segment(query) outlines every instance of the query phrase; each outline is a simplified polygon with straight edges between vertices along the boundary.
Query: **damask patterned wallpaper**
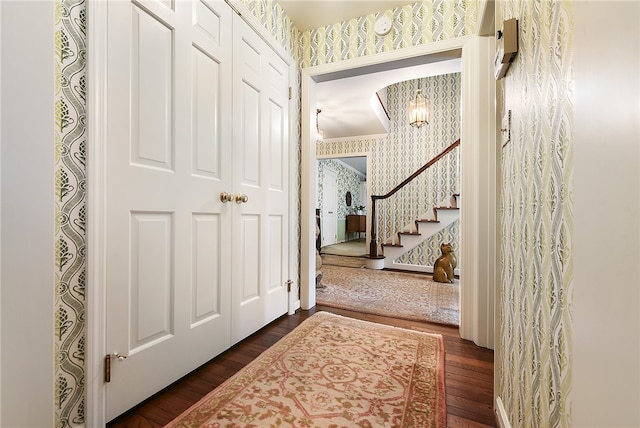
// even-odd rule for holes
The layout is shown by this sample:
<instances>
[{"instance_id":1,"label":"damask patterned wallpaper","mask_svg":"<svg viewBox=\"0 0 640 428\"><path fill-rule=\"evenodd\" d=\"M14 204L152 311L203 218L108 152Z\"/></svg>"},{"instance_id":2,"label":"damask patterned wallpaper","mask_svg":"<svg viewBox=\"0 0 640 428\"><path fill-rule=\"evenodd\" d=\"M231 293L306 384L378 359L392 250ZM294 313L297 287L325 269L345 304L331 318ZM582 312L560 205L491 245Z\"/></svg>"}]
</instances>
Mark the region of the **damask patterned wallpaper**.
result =
<instances>
[{"instance_id":1,"label":"damask patterned wallpaper","mask_svg":"<svg viewBox=\"0 0 640 428\"><path fill-rule=\"evenodd\" d=\"M501 254L502 281L501 285L500 350L498 394L503 401L512 426L541 427L571 427L570 395L571 391L572 318L570 306L573 262L572 246L573 226L572 198L573 190L573 158L572 17L570 1L533 0L500 2L502 19L519 18L519 53L503 82L504 93L503 108L512 110L512 141L502 149Z\"/></svg>"},{"instance_id":2,"label":"damask patterned wallpaper","mask_svg":"<svg viewBox=\"0 0 640 428\"><path fill-rule=\"evenodd\" d=\"M300 63L300 51L297 43L300 37L300 31L296 28L291 20L277 1L273 0L238 0L245 5L275 39L279 42L298 64Z\"/></svg>"},{"instance_id":3,"label":"damask patterned wallpaper","mask_svg":"<svg viewBox=\"0 0 640 428\"><path fill-rule=\"evenodd\" d=\"M55 256L55 350L56 362L54 370L55 380L54 400L57 426L78 426L84 424L85 412L85 333L86 305L85 295L86 257L85 211L86 207L86 45L86 8L83 0L57 0L55 4L55 103L54 143L55 157Z\"/></svg>"},{"instance_id":4,"label":"damask patterned wallpaper","mask_svg":"<svg viewBox=\"0 0 640 428\"><path fill-rule=\"evenodd\" d=\"M327 142L316 145L316 155L340 155L366 152L371 158L371 169L366 176L373 194L382 195L389 191L459 138L460 132L460 73L455 73L402 82L388 87L388 110L391 117L390 132L385 136L376 136ZM453 193L458 193L459 175L458 148L434 165L425 173L426 181L417 181L417 185L412 187L400 205L381 203L377 206L379 242L385 242L404 226L414 221L418 215L429 211L443 201L448 202ZM444 241L451 242L457 251L459 238L459 221L450 226L401 258L400 262L430 266L440 254L439 246ZM430 124L418 129L409 126L406 111L408 101L419 87L425 95L432 111ZM418 200L421 205L420 209L415 207Z\"/></svg>"},{"instance_id":5,"label":"damask patterned wallpaper","mask_svg":"<svg viewBox=\"0 0 640 428\"><path fill-rule=\"evenodd\" d=\"M432 1L421 1L401 7L385 11L384 14L392 18L393 29L386 37L377 37L373 29L375 21L380 14L371 14L347 21L303 32L300 36L301 64L303 68L355 58L453 38L475 33L477 17L477 0L434 0Z\"/></svg>"}]
</instances>

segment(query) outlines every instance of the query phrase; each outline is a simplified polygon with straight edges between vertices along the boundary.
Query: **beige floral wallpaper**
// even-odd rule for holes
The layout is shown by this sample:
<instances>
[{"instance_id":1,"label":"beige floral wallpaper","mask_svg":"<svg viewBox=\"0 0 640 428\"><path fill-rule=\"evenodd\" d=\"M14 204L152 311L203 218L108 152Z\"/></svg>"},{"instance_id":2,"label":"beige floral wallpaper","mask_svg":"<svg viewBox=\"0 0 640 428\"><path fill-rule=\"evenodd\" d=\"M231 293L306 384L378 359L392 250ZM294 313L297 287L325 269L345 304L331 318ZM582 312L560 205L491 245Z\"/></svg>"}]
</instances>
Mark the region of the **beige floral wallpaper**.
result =
<instances>
[{"instance_id":1,"label":"beige floral wallpaper","mask_svg":"<svg viewBox=\"0 0 640 428\"><path fill-rule=\"evenodd\" d=\"M477 19L477 0L435 0L431 1L419 1L415 3L382 12L393 21L393 29L386 37L378 38L373 30L375 20L381 14L371 14L347 21L303 32L300 37L299 45L302 68L355 58L458 37L474 33Z\"/></svg>"},{"instance_id":2,"label":"beige floral wallpaper","mask_svg":"<svg viewBox=\"0 0 640 428\"><path fill-rule=\"evenodd\" d=\"M300 37L300 32L295 26L278 2L274 0L233 0L243 4L261 23L274 38L278 42L282 45L285 50L290 54L296 62L296 64L300 64L300 51L298 48L298 41Z\"/></svg>"},{"instance_id":3,"label":"beige floral wallpaper","mask_svg":"<svg viewBox=\"0 0 640 428\"><path fill-rule=\"evenodd\" d=\"M85 288L86 268L86 226L86 65L86 6L83 0L56 0L55 5L55 46L53 46L55 62L55 121L52 125L54 130L55 170L55 186L52 190L56 208L54 249L55 283L54 340L55 346L54 393L56 426L81 426L85 421L85 396L86 292Z\"/></svg>"},{"instance_id":4,"label":"beige floral wallpaper","mask_svg":"<svg viewBox=\"0 0 640 428\"><path fill-rule=\"evenodd\" d=\"M519 50L517 58L503 81L504 97L499 102L512 111L512 139L502 150L501 253L501 272L500 360L496 367L501 367L496 391L503 401L512 427L571 427L570 397L571 389L571 312L570 303L573 261L572 247L573 225L572 199L573 153L572 32L571 3L566 1L530 0L500 2L503 19L519 18Z\"/></svg>"}]
</instances>

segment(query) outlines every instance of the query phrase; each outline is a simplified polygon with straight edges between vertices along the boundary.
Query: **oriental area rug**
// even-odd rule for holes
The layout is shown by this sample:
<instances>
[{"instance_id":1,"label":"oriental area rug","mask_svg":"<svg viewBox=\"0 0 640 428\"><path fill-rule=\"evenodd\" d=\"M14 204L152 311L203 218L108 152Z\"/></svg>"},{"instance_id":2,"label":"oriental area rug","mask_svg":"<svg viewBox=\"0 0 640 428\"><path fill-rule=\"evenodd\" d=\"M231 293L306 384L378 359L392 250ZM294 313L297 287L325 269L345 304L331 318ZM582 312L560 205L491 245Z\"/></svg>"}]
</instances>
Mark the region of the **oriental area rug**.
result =
<instances>
[{"instance_id":1,"label":"oriental area rug","mask_svg":"<svg viewBox=\"0 0 640 428\"><path fill-rule=\"evenodd\" d=\"M457 278L453 284L435 282L430 275L391 271L352 268L323 264L321 268L322 272L322 288L316 288L316 302L321 305L378 315L457 326L459 325L459 282Z\"/></svg>"},{"instance_id":2,"label":"oriental area rug","mask_svg":"<svg viewBox=\"0 0 640 428\"><path fill-rule=\"evenodd\" d=\"M325 312L317 312L253 361L170 423L168 427L419 427L446 427L446 410L444 376L444 347L441 335L403 329L349 318Z\"/></svg>"}]
</instances>

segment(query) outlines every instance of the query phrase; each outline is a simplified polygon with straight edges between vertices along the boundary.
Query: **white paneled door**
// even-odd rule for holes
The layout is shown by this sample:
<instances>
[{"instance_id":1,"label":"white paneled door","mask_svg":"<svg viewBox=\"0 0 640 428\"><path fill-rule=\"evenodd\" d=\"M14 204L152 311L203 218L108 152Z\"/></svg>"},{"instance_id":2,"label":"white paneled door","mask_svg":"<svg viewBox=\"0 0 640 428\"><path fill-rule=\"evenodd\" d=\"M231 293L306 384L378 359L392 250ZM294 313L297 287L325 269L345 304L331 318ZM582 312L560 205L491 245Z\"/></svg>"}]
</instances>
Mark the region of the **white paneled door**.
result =
<instances>
[{"instance_id":1,"label":"white paneled door","mask_svg":"<svg viewBox=\"0 0 640 428\"><path fill-rule=\"evenodd\" d=\"M231 241L233 260L233 308L232 339L234 343L250 334L287 311L288 301L287 289L289 232L288 207L289 190L288 85L288 67L258 35L254 33L240 17L234 15L233 29L234 33L233 83L234 99L234 120L233 151L234 165L233 178L236 191L242 198L238 206L240 212L234 219L233 235Z\"/></svg>"},{"instance_id":2,"label":"white paneled door","mask_svg":"<svg viewBox=\"0 0 640 428\"><path fill-rule=\"evenodd\" d=\"M287 102L288 69L261 39L257 38L223 1L113 1L108 4L108 86L106 320L106 345L111 367L110 380L106 385L106 420L112 419L210 359L234 343L287 311L286 276L288 272L288 109ZM233 60L235 51L242 52L241 59ZM229 200L220 199L223 193L230 194Z\"/></svg>"},{"instance_id":3,"label":"white paneled door","mask_svg":"<svg viewBox=\"0 0 640 428\"><path fill-rule=\"evenodd\" d=\"M325 166L323 170L322 182L323 186L322 201L321 234L321 245L323 246L335 244L337 241L337 176L335 171Z\"/></svg>"}]
</instances>

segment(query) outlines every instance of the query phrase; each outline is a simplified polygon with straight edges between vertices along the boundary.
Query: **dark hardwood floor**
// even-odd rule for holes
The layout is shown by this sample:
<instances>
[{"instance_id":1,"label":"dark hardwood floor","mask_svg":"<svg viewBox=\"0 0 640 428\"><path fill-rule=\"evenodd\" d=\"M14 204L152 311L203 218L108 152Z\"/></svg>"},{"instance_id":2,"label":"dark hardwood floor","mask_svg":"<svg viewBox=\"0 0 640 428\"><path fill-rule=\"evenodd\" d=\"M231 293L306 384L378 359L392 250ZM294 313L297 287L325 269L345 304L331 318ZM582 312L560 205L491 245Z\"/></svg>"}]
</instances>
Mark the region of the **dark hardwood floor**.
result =
<instances>
[{"instance_id":1,"label":"dark hardwood floor","mask_svg":"<svg viewBox=\"0 0 640 428\"><path fill-rule=\"evenodd\" d=\"M461 339L457 328L452 327L371 315L321 306L317 306L310 311L301 310L291 316L283 316L185 377L109 423L107 427L111 428L134 427L146 428L153 427L162 427L227 379L315 312L323 310L351 317L401 327L443 334L446 355L445 374L448 427L496 427L495 417L492 409L493 393L493 351L476 346L472 342Z\"/></svg>"}]
</instances>

